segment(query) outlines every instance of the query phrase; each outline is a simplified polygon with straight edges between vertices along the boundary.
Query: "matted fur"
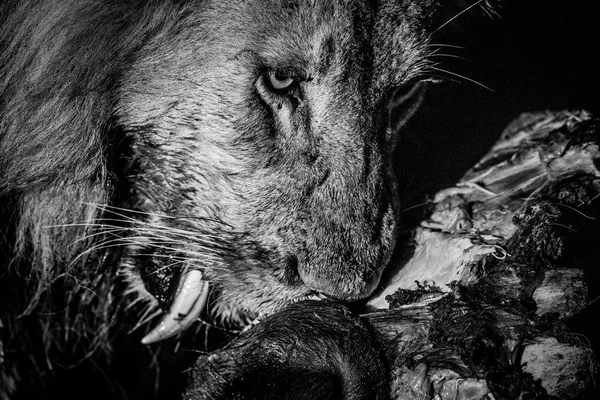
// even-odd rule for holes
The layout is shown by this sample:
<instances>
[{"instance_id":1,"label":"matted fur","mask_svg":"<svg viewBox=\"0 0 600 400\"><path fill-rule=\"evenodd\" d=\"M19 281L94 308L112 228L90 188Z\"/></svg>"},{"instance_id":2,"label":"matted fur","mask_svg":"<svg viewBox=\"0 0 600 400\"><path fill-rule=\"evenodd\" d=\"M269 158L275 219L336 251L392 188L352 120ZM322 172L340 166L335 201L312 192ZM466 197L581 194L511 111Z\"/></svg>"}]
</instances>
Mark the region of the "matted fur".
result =
<instances>
[{"instance_id":1,"label":"matted fur","mask_svg":"<svg viewBox=\"0 0 600 400\"><path fill-rule=\"evenodd\" d=\"M426 26L433 8L432 1L279 1L5 0L0 3L0 212L2 217L0 295L0 398L100 396L142 396L154 391L155 383L140 380L138 371L151 353L138 342L162 308L168 307L179 272L185 268L201 269L212 286L210 319L241 325L249 317L271 312L317 292L336 300L351 301L370 295L393 249L397 214L388 103L393 89L424 75L428 56ZM299 81L293 93L274 93L266 82L270 70L285 73Z\"/></svg>"}]
</instances>

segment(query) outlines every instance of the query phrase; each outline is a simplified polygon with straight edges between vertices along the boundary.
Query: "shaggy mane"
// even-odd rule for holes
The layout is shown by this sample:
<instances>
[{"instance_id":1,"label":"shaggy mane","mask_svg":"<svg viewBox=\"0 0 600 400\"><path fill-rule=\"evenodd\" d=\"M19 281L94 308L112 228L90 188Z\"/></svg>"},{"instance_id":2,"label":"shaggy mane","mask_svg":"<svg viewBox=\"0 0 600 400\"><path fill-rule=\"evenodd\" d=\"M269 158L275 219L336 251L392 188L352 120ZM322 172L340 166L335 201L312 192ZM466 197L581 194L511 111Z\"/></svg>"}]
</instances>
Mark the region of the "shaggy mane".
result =
<instances>
[{"instance_id":1,"label":"shaggy mane","mask_svg":"<svg viewBox=\"0 0 600 400\"><path fill-rule=\"evenodd\" d=\"M0 216L3 222L0 228L0 263L5 266L0 276L0 379L7 386L0 389L0 399L7 398L12 390L10 381L30 382L32 390L44 381L43 374L55 367L74 368L87 364L100 369L107 364L112 338L130 327L117 326L116 314L123 313L123 300L115 295L122 289L116 271L115 252L94 248L104 238L101 229L105 206L118 201L122 176L112 170L115 152L119 151L113 130L115 126L111 112L115 104L114 88L142 45L169 32L182 14L169 3L78 0L46 1L8 1L0 3L0 183ZM12 353L2 354L3 345L14 342L21 346L19 353L31 355L29 360L14 359ZM15 376L17 371L31 371L29 377Z\"/></svg>"}]
</instances>

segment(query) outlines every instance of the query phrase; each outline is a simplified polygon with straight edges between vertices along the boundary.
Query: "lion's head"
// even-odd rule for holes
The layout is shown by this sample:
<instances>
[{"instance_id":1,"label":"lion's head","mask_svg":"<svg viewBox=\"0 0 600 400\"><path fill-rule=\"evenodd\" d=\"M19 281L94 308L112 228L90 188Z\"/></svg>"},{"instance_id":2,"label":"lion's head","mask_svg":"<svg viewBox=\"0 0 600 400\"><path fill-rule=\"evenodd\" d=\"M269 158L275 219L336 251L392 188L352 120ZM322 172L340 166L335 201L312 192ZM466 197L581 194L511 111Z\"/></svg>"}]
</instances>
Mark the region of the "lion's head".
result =
<instances>
[{"instance_id":1,"label":"lion's head","mask_svg":"<svg viewBox=\"0 0 600 400\"><path fill-rule=\"evenodd\" d=\"M206 284L214 292L212 309L217 316L236 316L238 311L268 314L285 304L316 294L345 302L363 299L375 289L393 248L397 215L395 180L392 168L393 139L389 133L389 91L421 73L424 59L423 36L399 22L397 37L382 29L377 10L362 3L332 2L265 2L213 3L198 13L187 14L161 39L160 46L150 42L120 79L114 122L122 127L130 143L126 209L135 211L125 237L127 262L120 269L145 297L156 296L145 291L155 279L170 274L186 277L190 282L180 283L181 304L162 331L178 332L176 315L199 312L203 305L190 297L205 297ZM136 261L147 254L152 254L143 267ZM169 299L163 284L158 296ZM398 9L398 18L411 11ZM388 62L398 66L390 70Z\"/></svg>"},{"instance_id":2,"label":"lion's head","mask_svg":"<svg viewBox=\"0 0 600 400\"><path fill-rule=\"evenodd\" d=\"M305 1L182 1L172 2L48 1L9 1L0 6L2 22L0 64L0 191L5 222L3 229L2 322L16 333L25 333L33 348L42 347L49 361L73 345L68 358L72 363L101 349L112 352L114 336L146 324L161 308L168 310L160 325L145 337L145 344L176 335L191 324L207 306L213 319L244 323L244 318L272 312L291 302L317 296L345 302L363 299L374 290L393 249L398 212L393 162L394 137L389 102L410 97L402 86L422 76L428 52L424 27L432 7L431 2Z\"/></svg>"}]
</instances>

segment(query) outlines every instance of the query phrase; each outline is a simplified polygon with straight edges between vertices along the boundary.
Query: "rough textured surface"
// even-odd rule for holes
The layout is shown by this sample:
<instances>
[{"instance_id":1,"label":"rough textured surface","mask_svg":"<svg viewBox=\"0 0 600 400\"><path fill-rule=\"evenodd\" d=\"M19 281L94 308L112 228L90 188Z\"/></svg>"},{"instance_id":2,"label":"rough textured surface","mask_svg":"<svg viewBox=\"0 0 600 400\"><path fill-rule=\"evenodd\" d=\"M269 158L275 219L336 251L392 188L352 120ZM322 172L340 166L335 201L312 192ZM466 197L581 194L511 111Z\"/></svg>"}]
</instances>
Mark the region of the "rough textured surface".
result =
<instances>
[{"instance_id":1,"label":"rough textured surface","mask_svg":"<svg viewBox=\"0 0 600 400\"><path fill-rule=\"evenodd\" d=\"M596 335L580 322L580 317L594 308L588 299L597 297L599 252L597 248L600 229L600 174L598 168L599 121L584 111L524 114L508 126L497 143L481 161L465 174L456 186L439 192L432 201L430 215L416 230L414 255L369 304L377 309L388 301L392 310L373 313L369 319L387 341L388 356L392 361L392 396L398 399L428 398L479 399L551 398L572 399L594 396L593 378L598 368L594 352Z\"/></svg>"}]
</instances>

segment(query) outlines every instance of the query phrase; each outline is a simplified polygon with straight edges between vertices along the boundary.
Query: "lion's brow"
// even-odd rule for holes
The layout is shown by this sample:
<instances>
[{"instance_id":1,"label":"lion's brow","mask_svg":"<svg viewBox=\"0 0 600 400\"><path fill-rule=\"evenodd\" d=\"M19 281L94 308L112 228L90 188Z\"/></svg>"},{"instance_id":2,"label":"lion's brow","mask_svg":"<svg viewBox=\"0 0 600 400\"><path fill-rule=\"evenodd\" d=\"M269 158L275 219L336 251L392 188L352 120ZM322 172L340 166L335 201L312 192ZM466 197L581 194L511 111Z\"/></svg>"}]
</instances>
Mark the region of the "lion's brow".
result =
<instances>
[{"instance_id":1,"label":"lion's brow","mask_svg":"<svg viewBox=\"0 0 600 400\"><path fill-rule=\"evenodd\" d=\"M267 55L263 55L252 49L243 49L235 54L230 60L244 60L261 67L274 68L292 68L297 69L305 74L316 66L304 57L301 55L290 55L280 54L276 55L272 54Z\"/></svg>"}]
</instances>

